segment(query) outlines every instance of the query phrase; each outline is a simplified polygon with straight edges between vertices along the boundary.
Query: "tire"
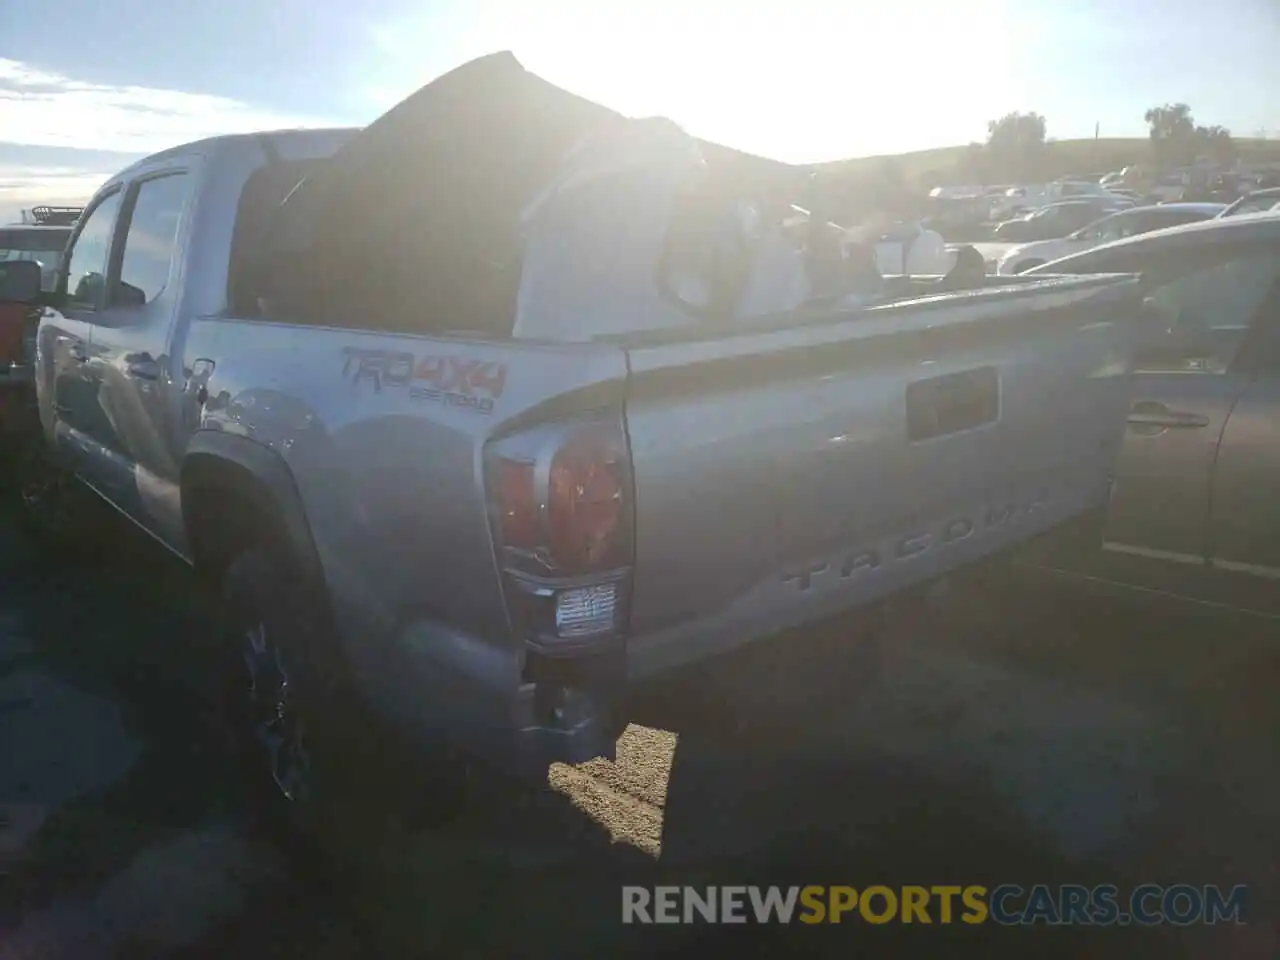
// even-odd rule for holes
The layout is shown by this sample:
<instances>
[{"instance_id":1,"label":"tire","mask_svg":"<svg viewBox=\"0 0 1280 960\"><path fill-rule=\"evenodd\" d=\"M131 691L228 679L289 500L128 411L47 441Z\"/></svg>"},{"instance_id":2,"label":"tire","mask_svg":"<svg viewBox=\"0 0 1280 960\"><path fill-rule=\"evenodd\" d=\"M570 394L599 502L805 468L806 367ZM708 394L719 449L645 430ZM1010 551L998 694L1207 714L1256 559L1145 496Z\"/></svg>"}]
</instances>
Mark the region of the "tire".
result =
<instances>
[{"instance_id":1,"label":"tire","mask_svg":"<svg viewBox=\"0 0 1280 960\"><path fill-rule=\"evenodd\" d=\"M456 810L463 780L446 775L454 772L402 744L374 719L355 694L321 586L309 584L288 550L273 544L250 546L231 562L221 580L216 643L223 670L220 695L223 723L244 771L250 800L268 830L294 849L313 854L316 840L342 824L356 822L375 831L407 821L422 821L424 801L430 793L433 813Z\"/></svg>"}]
</instances>

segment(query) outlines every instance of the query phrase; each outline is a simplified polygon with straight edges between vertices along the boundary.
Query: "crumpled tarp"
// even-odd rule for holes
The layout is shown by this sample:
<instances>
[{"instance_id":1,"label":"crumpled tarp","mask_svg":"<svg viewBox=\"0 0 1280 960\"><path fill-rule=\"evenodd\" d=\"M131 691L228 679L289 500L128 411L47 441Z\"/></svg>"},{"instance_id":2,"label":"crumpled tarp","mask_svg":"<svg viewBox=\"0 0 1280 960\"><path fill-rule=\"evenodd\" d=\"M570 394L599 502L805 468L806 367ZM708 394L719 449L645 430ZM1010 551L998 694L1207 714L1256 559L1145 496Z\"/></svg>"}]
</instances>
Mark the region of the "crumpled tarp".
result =
<instances>
[{"instance_id":1,"label":"crumpled tarp","mask_svg":"<svg viewBox=\"0 0 1280 960\"><path fill-rule=\"evenodd\" d=\"M283 204L272 248L298 253L311 307L351 311L355 305L412 302L421 317L448 316L450 327L498 332L520 336L579 339L585 329L606 334L687 325L691 319L790 310L814 295L805 264L813 239L782 228L787 203L805 191L809 170L742 153L694 138L666 119L631 119L553 85L524 69L511 53L503 52L473 60L431 82L366 127L297 188ZM702 282L706 290L682 295Z\"/></svg>"}]
</instances>

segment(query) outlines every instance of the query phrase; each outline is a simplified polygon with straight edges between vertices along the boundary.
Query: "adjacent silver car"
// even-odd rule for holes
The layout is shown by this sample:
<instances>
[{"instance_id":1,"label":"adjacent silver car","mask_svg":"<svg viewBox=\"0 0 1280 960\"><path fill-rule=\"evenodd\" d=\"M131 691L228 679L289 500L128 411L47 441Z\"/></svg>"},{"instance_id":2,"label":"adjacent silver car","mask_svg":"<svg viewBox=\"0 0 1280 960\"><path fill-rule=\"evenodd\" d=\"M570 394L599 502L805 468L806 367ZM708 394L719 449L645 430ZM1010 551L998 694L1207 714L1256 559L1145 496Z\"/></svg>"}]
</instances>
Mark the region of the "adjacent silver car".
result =
<instances>
[{"instance_id":1,"label":"adjacent silver car","mask_svg":"<svg viewBox=\"0 0 1280 960\"><path fill-rule=\"evenodd\" d=\"M1217 216L1224 218L1246 214L1275 210L1280 204L1280 188L1268 188L1249 193L1239 198Z\"/></svg>"},{"instance_id":2,"label":"adjacent silver car","mask_svg":"<svg viewBox=\"0 0 1280 960\"><path fill-rule=\"evenodd\" d=\"M1138 271L1142 275L1146 305L1156 329L1140 358L1127 434L1117 467L1117 484L1105 536L1107 557L1098 558L1093 572L1124 583L1280 615L1280 216L1262 213L1201 222L1113 243L1027 271L1032 275Z\"/></svg>"},{"instance_id":3,"label":"adjacent silver car","mask_svg":"<svg viewBox=\"0 0 1280 960\"><path fill-rule=\"evenodd\" d=\"M1063 258L1106 243L1174 226L1210 219L1223 211L1226 205L1219 203L1172 203L1132 208L1107 215L1062 238L1035 241L1014 247L998 260L995 272L1002 275L1019 274L1043 263Z\"/></svg>"}]
</instances>

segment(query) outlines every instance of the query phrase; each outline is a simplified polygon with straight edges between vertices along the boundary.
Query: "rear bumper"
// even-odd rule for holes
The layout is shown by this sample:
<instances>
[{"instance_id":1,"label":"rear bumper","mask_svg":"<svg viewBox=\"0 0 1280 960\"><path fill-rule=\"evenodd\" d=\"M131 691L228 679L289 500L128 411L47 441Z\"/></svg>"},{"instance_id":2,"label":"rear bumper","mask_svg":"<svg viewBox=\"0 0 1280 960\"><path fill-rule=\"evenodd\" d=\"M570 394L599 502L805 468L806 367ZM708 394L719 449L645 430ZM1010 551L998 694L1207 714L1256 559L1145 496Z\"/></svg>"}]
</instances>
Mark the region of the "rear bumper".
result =
<instances>
[{"instance_id":1,"label":"rear bumper","mask_svg":"<svg viewBox=\"0 0 1280 960\"><path fill-rule=\"evenodd\" d=\"M613 759L622 724L621 711L626 677L625 652L621 646L553 662L509 645L494 644L435 621L420 620L407 624L384 650L378 662L359 670L365 694L409 740L429 749L445 744L486 761L505 773L541 777L552 763L578 763L600 757Z\"/></svg>"}]
</instances>

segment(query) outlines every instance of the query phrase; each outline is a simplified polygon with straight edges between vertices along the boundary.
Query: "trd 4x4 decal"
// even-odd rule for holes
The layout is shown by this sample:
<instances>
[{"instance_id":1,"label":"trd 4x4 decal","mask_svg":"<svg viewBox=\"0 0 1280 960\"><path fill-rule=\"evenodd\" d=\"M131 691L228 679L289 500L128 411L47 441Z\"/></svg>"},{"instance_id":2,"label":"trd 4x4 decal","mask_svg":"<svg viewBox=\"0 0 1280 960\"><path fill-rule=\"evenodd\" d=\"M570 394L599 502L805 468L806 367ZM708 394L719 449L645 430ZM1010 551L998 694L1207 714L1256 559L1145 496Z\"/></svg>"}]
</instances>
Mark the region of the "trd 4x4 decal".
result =
<instances>
[{"instance_id":1,"label":"trd 4x4 decal","mask_svg":"<svg viewBox=\"0 0 1280 960\"><path fill-rule=\"evenodd\" d=\"M347 347L342 352L344 359L341 376L353 382L369 380L378 394L385 388L407 388L412 399L436 402L449 406L470 408L487 415L493 412L495 401L501 397L505 387L507 368L505 363L451 355L430 355L416 356L410 352L371 350Z\"/></svg>"}]
</instances>

